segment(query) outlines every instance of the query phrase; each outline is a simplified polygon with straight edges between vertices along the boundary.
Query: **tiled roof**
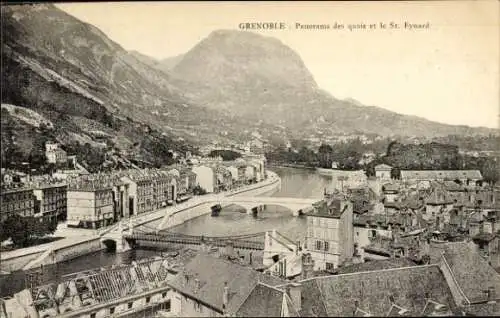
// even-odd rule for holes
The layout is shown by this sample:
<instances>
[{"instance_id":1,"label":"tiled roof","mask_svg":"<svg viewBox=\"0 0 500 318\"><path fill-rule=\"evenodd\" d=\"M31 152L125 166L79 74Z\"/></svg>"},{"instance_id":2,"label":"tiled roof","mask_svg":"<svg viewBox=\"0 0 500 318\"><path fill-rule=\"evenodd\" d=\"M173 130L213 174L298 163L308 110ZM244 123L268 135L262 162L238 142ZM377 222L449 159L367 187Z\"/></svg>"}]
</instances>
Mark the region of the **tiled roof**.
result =
<instances>
[{"instance_id":1,"label":"tiled roof","mask_svg":"<svg viewBox=\"0 0 500 318\"><path fill-rule=\"evenodd\" d=\"M338 270L338 274L344 274L360 272L379 270L386 269L406 267L415 266L415 262L412 261L406 258L390 258L392 259L381 260L377 260L356 264L344 267L340 267Z\"/></svg>"},{"instance_id":2,"label":"tiled roof","mask_svg":"<svg viewBox=\"0 0 500 318\"><path fill-rule=\"evenodd\" d=\"M400 188L399 189L399 185L390 183L387 183L382 186L383 191L388 192L398 192Z\"/></svg>"},{"instance_id":3,"label":"tiled roof","mask_svg":"<svg viewBox=\"0 0 500 318\"><path fill-rule=\"evenodd\" d=\"M456 309L452 296L445 279L438 266L432 265L428 266L416 266L410 267L358 273L316 278L302 281L302 285L306 287L302 304L301 316L321 315L326 316L352 316L359 307L373 316L386 316L393 308L394 304L406 310L409 315L420 316L425 309L427 297L432 299L451 308Z\"/></svg>"},{"instance_id":4,"label":"tiled roof","mask_svg":"<svg viewBox=\"0 0 500 318\"><path fill-rule=\"evenodd\" d=\"M439 205L450 204L454 203L454 201L450 195L445 191L441 189L434 189L434 190L426 199L425 197L425 202L426 204L435 205Z\"/></svg>"},{"instance_id":5,"label":"tiled roof","mask_svg":"<svg viewBox=\"0 0 500 318\"><path fill-rule=\"evenodd\" d=\"M392 167L386 164L380 164L376 166L373 168L377 171L378 170L382 171L383 170L388 171L386 170L391 170L392 168Z\"/></svg>"},{"instance_id":6,"label":"tiled roof","mask_svg":"<svg viewBox=\"0 0 500 318\"><path fill-rule=\"evenodd\" d=\"M453 181L444 181L443 185L444 187L447 191L451 191L455 192L464 191L466 190L465 187L460 185Z\"/></svg>"},{"instance_id":7,"label":"tiled roof","mask_svg":"<svg viewBox=\"0 0 500 318\"><path fill-rule=\"evenodd\" d=\"M338 199L324 199L314 205L314 210L306 214L306 215L322 217L333 218L338 218L345 212L348 206L341 203L344 203Z\"/></svg>"},{"instance_id":8,"label":"tiled roof","mask_svg":"<svg viewBox=\"0 0 500 318\"><path fill-rule=\"evenodd\" d=\"M234 313L244 301L254 288L256 284L260 281L272 286L281 285L286 282L281 279L263 274L248 267L233 263L227 260L200 253L189 262L185 267L184 273L180 273L169 285L176 290L192 298L194 298L222 312L223 308L223 301L224 283L226 282L229 289L228 303L227 308L228 312ZM199 282L199 288L196 290L196 278Z\"/></svg>"},{"instance_id":9,"label":"tiled roof","mask_svg":"<svg viewBox=\"0 0 500 318\"><path fill-rule=\"evenodd\" d=\"M493 303L487 303L477 304L469 306L466 310L467 315L471 316L496 316L496 317L500 316L500 303L497 299L497 301Z\"/></svg>"},{"instance_id":10,"label":"tiled roof","mask_svg":"<svg viewBox=\"0 0 500 318\"><path fill-rule=\"evenodd\" d=\"M459 242L455 243L448 243L443 245L444 256L448 265L453 273L454 277L466 296L472 303L487 300L487 295L484 291L490 287L495 288L497 297L500 296L500 275L478 254L474 243L470 242Z\"/></svg>"},{"instance_id":11,"label":"tiled roof","mask_svg":"<svg viewBox=\"0 0 500 318\"><path fill-rule=\"evenodd\" d=\"M443 179L447 179L452 181L456 179L465 179L463 178L472 179L482 179L482 176L479 170L401 170L401 178L404 179L429 180Z\"/></svg>"},{"instance_id":12,"label":"tiled roof","mask_svg":"<svg viewBox=\"0 0 500 318\"><path fill-rule=\"evenodd\" d=\"M285 292L280 289L260 283L258 283L244 301L235 314L236 317L278 317L282 316L283 296L286 299L290 317L298 317L298 314L295 309L288 296L285 296Z\"/></svg>"}]
</instances>

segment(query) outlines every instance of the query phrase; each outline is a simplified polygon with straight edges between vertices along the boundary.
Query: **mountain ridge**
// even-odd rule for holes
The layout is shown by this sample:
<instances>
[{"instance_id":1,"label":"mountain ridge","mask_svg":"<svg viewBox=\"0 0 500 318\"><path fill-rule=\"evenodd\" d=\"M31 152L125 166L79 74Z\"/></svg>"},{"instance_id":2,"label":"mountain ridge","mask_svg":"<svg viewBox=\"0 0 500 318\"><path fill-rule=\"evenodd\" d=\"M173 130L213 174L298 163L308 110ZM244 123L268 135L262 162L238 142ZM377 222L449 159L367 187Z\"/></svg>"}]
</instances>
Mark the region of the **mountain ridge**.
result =
<instances>
[{"instance_id":1,"label":"mountain ridge","mask_svg":"<svg viewBox=\"0 0 500 318\"><path fill-rule=\"evenodd\" d=\"M274 38L247 31L238 31L216 30L196 44L171 71L172 77L191 99L213 109L223 109L272 124L286 125L291 129L311 124L321 118L326 122L338 128L330 133L351 132L352 128L370 133L427 136L449 134L464 134L477 133L481 134L496 133L496 129L484 127L471 127L464 125L452 125L435 122L419 116L399 114L381 107L364 105L353 99L341 100L336 98L330 93L319 87L298 54L279 40ZM310 133L322 127L311 125ZM384 116L391 117L388 121Z\"/></svg>"}]
</instances>

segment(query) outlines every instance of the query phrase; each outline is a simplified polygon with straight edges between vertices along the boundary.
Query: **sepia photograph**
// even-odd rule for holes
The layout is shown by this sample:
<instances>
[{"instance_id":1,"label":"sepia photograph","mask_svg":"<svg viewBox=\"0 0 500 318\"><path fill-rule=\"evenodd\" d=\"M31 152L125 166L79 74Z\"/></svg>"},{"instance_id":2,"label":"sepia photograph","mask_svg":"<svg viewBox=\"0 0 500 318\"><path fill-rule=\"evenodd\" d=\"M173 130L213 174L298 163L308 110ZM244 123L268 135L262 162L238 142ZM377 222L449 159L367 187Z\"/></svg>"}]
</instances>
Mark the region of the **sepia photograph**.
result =
<instances>
[{"instance_id":1,"label":"sepia photograph","mask_svg":"<svg viewBox=\"0 0 500 318\"><path fill-rule=\"evenodd\" d=\"M460 1L221 1L1 2L1 180L0 213L0 318L288 317L500 316L500 2L496 0Z\"/></svg>"}]
</instances>

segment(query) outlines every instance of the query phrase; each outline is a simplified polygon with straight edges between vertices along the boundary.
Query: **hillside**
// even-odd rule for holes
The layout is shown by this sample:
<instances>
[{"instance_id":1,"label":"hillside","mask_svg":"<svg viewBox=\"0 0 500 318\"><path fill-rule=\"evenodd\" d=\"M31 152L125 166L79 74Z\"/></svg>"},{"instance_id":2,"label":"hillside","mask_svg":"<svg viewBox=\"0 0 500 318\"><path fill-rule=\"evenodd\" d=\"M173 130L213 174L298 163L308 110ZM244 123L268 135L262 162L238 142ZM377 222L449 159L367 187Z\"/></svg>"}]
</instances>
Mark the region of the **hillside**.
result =
<instances>
[{"instance_id":1,"label":"hillside","mask_svg":"<svg viewBox=\"0 0 500 318\"><path fill-rule=\"evenodd\" d=\"M183 59L184 55L185 54L182 54L178 55L167 58L160 60L158 65L157 66L160 70L164 70L163 71L168 73L169 72Z\"/></svg>"},{"instance_id":2,"label":"hillside","mask_svg":"<svg viewBox=\"0 0 500 318\"><path fill-rule=\"evenodd\" d=\"M433 122L419 117L402 115L374 106L367 107L354 100L339 100L319 88L298 54L275 38L263 36L251 32L218 30L213 32L187 52L170 72L171 76L192 100L211 109L222 110L242 115L271 124L280 124L294 130L300 126L302 133L321 131L328 133L351 132L355 130L384 135L405 135L426 136L456 134L486 134L496 131L491 129L473 128L462 126L454 126Z\"/></svg>"},{"instance_id":3,"label":"hillside","mask_svg":"<svg viewBox=\"0 0 500 318\"><path fill-rule=\"evenodd\" d=\"M115 145L117 151L130 152L135 156L159 162L169 148L182 152L192 148L189 144L199 145L212 140L221 128L233 132L232 124L246 125L246 120L239 121L225 114L196 105L183 96L182 91L172 85L168 75L148 64L145 58L129 53L96 28L77 19L50 4L30 5L5 5L1 7L2 29L2 103L27 108L52 122L54 137L67 144L75 142L90 143L95 139L88 128L88 123L108 130L109 143ZM22 128L34 126L7 108L2 110L12 113L8 135L22 135ZM23 143L26 147L20 150L25 154L30 152L29 143ZM23 139L38 138L36 134L27 134Z\"/></svg>"}]
</instances>

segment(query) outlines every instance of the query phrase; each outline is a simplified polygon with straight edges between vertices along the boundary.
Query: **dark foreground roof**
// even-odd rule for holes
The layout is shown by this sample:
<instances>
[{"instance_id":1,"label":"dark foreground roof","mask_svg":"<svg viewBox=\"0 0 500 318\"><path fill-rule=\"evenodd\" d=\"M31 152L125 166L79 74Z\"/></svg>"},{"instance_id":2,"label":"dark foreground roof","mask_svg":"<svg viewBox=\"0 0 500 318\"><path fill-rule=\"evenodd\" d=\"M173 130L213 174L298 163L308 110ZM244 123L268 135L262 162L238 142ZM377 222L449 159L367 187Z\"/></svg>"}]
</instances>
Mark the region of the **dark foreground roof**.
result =
<instances>
[{"instance_id":1,"label":"dark foreground roof","mask_svg":"<svg viewBox=\"0 0 500 318\"><path fill-rule=\"evenodd\" d=\"M284 280L260 273L251 268L240 265L224 259L201 253L195 257L186 265L183 273L181 273L173 280L168 284L173 288L179 292L197 300L221 312L223 311L223 303L224 283L227 282L229 293L227 311L233 314L253 290L259 281L271 286L281 285L286 283ZM199 280L199 288L196 290L196 280Z\"/></svg>"},{"instance_id":2,"label":"dark foreground roof","mask_svg":"<svg viewBox=\"0 0 500 318\"><path fill-rule=\"evenodd\" d=\"M439 304L451 315L456 309L453 298L443 275L438 266L434 265L427 265L349 274L315 278L307 280L301 282L304 288L301 316L352 316L357 312L365 312L373 316L386 316L395 310L399 315L422 316L428 309L429 301Z\"/></svg>"}]
</instances>

